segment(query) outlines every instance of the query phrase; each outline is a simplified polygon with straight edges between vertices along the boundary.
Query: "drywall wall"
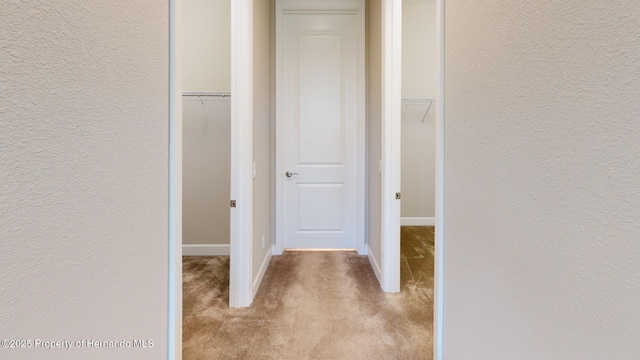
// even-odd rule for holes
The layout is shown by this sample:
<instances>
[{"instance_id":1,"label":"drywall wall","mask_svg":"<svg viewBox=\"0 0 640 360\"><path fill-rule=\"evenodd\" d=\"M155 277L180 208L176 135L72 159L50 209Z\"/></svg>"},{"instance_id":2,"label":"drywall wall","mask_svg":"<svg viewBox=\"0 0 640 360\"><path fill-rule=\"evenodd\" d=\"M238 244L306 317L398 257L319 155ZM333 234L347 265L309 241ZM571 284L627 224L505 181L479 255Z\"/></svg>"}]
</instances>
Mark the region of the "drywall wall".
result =
<instances>
[{"instance_id":1,"label":"drywall wall","mask_svg":"<svg viewBox=\"0 0 640 360\"><path fill-rule=\"evenodd\" d=\"M381 193L382 189L379 162L381 158L382 140L381 132L382 128L382 63L382 0L371 0L366 3L367 61L367 134L368 138L367 145L367 220L367 242L369 254L373 267L379 272L381 263Z\"/></svg>"},{"instance_id":2,"label":"drywall wall","mask_svg":"<svg viewBox=\"0 0 640 360\"><path fill-rule=\"evenodd\" d=\"M401 167L402 177L402 192L401 217L420 218L418 223L425 224L435 216L435 132L436 108L435 103L425 117L428 105L403 105L402 112L402 163ZM434 0L404 0L403 5L402 52L402 98L422 98L435 99L437 86L436 49L436 9Z\"/></svg>"},{"instance_id":3,"label":"drywall wall","mask_svg":"<svg viewBox=\"0 0 640 360\"><path fill-rule=\"evenodd\" d=\"M195 99L186 97L183 101L183 244L196 246L183 246L183 253L189 255L220 255L229 253L230 229L230 213L229 209L230 189L231 130L230 99L222 102L212 99ZM230 91L230 30L230 0L184 0L183 6L183 91Z\"/></svg>"},{"instance_id":4,"label":"drywall wall","mask_svg":"<svg viewBox=\"0 0 640 360\"><path fill-rule=\"evenodd\" d=\"M169 3L165 1L88 2L83 0L57 0L37 1L7 0L0 2L0 44L2 63L0 67L0 262L0 327L3 339L32 339L32 348L0 348L0 359L112 359L116 358L159 359L167 357L168 191ZM99 348L77 347L75 342L82 339L97 341L152 340L151 348ZM44 349L35 345L37 341L74 341L71 349Z\"/></svg>"},{"instance_id":5,"label":"drywall wall","mask_svg":"<svg viewBox=\"0 0 640 360\"><path fill-rule=\"evenodd\" d=\"M402 96L413 98L435 98L438 85L437 81L436 30L436 5L435 0L403 0L402 5L402 70L403 74L402 81Z\"/></svg>"},{"instance_id":6,"label":"drywall wall","mask_svg":"<svg viewBox=\"0 0 640 360\"><path fill-rule=\"evenodd\" d=\"M408 224L412 222L422 225L433 224L433 219L435 215L435 136L436 106L435 101L425 117L427 106L423 105L413 105L403 106L401 112L402 123L401 128L402 133L401 150L402 198L401 211L402 223Z\"/></svg>"},{"instance_id":7,"label":"drywall wall","mask_svg":"<svg viewBox=\"0 0 640 360\"><path fill-rule=\"evenodd\" d=\"M640 73L638 30L640 7L634 1L610 2L583 0L532 2L495 1L478 2L447 0L445 6L445 73L444 310L444 359L636 359L640 353L640 274L638 265L640 257L640 125L640 83L635 81Z\"/></svg>"},{"instance_id":8,"label":"drywall wall","mask_svg":"<svg viewBox=\"0 0 640 360\"><path fill-rule=\"evenodd\" d=\"M230 91L231 53L231 15L230 0L182 0L184 17L183 28L183 91Z\"/></svg>"},{"instance_id":9,"label":"drywall wall","mask_svg":"<svg viewBox=\"0 0 640 360\"><path fill-rule=\"evenodd\" d=\"M230 99L222 100L214 98L183 98L183 244L228 245L226 246L211 246L198 249L207 254L229 254L230 231L229 193L230 189ZM191 248L187 246L184 250L186 255Z\"/></svg>"},{"instance_id":10,"label":"drywall wall","mask_svg":"<svg viewBox=\"0 0 640 360\"><path fill-rule=\"evenodd\" d=\"M272 101L271 94L272 84L271 80L272 68L272 20L273 16L272 1L254 0L253 5L253 34L254 38L253 45L253 99L254 103L253 110L253 158L256 168L256 176L253 182L253 274L254 284L258 277L266 268L271 251L272 227L272 216L273 208L271 195L272 187L272 165L273 167L271 140L272 135L271 108ZM264 236L264 247L261 241Z\"/></svg>"}]
</instances>

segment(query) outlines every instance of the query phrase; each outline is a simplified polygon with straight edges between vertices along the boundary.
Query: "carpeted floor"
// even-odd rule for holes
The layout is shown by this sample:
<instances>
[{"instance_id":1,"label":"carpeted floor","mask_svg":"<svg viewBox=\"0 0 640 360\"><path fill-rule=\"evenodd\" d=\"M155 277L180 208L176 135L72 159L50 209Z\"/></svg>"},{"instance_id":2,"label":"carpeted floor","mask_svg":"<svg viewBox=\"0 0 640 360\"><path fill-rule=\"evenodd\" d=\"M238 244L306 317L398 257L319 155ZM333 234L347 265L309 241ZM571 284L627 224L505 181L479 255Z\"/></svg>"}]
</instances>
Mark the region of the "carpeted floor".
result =
<instances>
[{"instance_id":1,"label":"carpeted floor","mask_svg":"<svg viewBox=\"0 0 640 360\"><path fill-rule=\"evenodd\" d=\"M432 359L433 287L433 227L403 227L401 232L402 242L402 291L397 294L387 294L381 291L367 258L352 252L287 252L283 255L273 257L252 306L242 309L228 309L228 283L229 257L183 257L183 356L184 360L207 359L369 359Z\"/></svg>"}]
</instances>

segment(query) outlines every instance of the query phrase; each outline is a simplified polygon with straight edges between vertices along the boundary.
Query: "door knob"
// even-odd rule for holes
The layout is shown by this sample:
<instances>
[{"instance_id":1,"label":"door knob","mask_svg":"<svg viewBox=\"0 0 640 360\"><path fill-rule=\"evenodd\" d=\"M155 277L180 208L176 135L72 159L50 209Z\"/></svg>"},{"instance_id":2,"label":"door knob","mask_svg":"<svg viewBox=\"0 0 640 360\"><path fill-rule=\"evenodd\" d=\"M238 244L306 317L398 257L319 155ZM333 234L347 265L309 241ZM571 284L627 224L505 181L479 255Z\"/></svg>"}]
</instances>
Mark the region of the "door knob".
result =
<instances>
[{"instance_id":1,"label":"door knob","mask_svg":"<svg viewBox=\"0 0 640 360\"><path fill-rule=\"evenodd\" d=\"M291 171L287 171L285 174L286 176L290 178L291 177L294 175L298 175L298 173L292 173Z\"/></svg>"}]
</instances>

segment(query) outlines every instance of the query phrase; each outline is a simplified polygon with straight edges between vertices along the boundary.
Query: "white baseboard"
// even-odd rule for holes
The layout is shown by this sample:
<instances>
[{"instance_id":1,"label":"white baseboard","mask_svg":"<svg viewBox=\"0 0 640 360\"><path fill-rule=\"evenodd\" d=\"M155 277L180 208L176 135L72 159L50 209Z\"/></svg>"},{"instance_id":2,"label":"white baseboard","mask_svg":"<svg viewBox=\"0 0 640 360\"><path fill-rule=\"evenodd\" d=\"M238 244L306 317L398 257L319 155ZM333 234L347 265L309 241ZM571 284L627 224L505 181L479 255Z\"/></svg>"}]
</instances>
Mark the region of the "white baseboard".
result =
<instances>
[{"instance_id":1,"label":"white baseboard","mask_svg":"<svg viewBox=\"0 0 640 360\"><path fill-rule=\"evenodd\" d=\"M205 256L226 255L230 255L230 245L226 244L182 244L182 256Z\"/></svg>"},{"instance_id":2,"label":"white baseboard","mask_svg":"<svg viewBox=\"0 0 640 360\"><path fill-rule=\"evenodd\" d=\"M256 294L264 277L272 256L272 252L274 251L273 247L268 251L267 251L260 268L256 278L254 279L252 291L253 292L253 296L251 297L255 297Z\"/></svg>"},{"instance_id":3,"label":"white baseboard","mask_svg":"<svg viewBox=\"0 0 640 360\"><path fill-rule=\"evenodd\" d=\"M370 248L368 244L367 246L368 251L368 255L367 255L373 270L379 283L381 283L381 269L379 264L375 258L373 254L373 252Z\"/></svg>"},{"instance_id":4,"label":"white baseboard","mask_svg":"<svg viewBox=\"0 0 640 360\"><path fill-rule=\"evenodd\" d=\"M401 217L400 222L402 227L403 226L435 226L435 218L433 217Z\"/></svg>"}]
</instances>

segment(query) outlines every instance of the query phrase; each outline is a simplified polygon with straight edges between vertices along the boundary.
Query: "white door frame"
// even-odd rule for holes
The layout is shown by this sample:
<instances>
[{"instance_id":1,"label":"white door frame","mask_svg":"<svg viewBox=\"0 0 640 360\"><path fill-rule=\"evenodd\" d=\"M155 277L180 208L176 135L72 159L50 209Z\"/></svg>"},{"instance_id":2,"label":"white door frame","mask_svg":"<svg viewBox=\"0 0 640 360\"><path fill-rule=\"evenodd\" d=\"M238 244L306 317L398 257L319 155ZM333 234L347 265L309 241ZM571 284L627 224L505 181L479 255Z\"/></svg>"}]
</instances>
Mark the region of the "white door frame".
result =
<instances>
[{"instance_id":1,"label":"white door frame","mask_svg":"<svg viewBox=\"0 0 640 360\"><path fill-rule=\"evenodd\" d=\"M383 0L382 9L382 126L381 134L382 140L382 154L381 233L381 286L384 292L400 292L400 211L401 201L396 198L396 194L401 192L401 109L402 21L402 0Z\"/></svg>"},{"instance_id":2,"label":"white door frame","mask_svg":"<svg viewBox=\"0 0 640 360\"><path fill-rule=\"evenodd\" d=\"M182 157L183 153L182 144L182 38L183 29L182 25L183 11L182 0L169 0L169 135L169 158L168 221L169 242L168 267L168 291L167 358L172 359L182 359L182 178Z\"/></svg>"},{"instance_id":3,"label":"white door frame","mask_svg":"<svg viewBox=\"0 0 640 360\"><path fill-rule=\"evenodd\" d=\"M230 256L230 276L229 303L230 307L248 307L253 301L252 266L253 252L253 182L252 173L253 149L253 0L231 0L231 166L231 180L230 199L236 201L236 207L231 207Z\"/></svg>"},{"instance_id":4,"label":"white door frame","mask_svg":"<svg viewBox=\"0 0 640 360\"><path fill-rule=\"evenodd\" d=\"M434 337L433 342L434 346L433 355L434 360L443 360L443 355L444 285L444 190L445 186L444 177L445 168L444 163L445 138L444 127L445 121L444 110L445 70L444 66L445 48L445 13L445 0L436 0L436 44L438 83L436 95L436 178L435 185L436 189L435 198L434 265Z\"/></svg>"},{"instance_id":5,"label":"white door frame","mask_svg":"<svg viewBox=\"0 0 640 360\"><path fill-rule=\"evenodd\" d=\"M182 129L182 0L169 0L169 48L170 52L169 69L169 165L168 214L169 219L168 290L168 359L182 359ZM436 131L436 195L435 238L434 359L442 360L444 289L443 253L444 237L444 61L444 12L445 0L436 0L437 28L437 51L439 80L437 98ZM401 31L401 0L383 0L384 19L383 30L386 44L383 49L383 61L392 61L383 65L385 76L392 76L383 85L389 115L383 110L384 119L391 122L394 113L393 104L389 105L387 96L395 92L397 123L399 119L400 88L391 84L399 82L401 58L388 57L393 47L388 41L397 40ZM232 0L232 51L242 59L252 59L252 4L252 0ZM384 218L385 230L396 221L399 229L399 210L394 211L394 205L399 208L399 201L389 201L389 195L393 195L393 178L387 178L383 186L383 205L392 209L382 214L392 218ZM245 257L245 266L239 256L241 251L245 253L251 249L251 238L245 236L242 243L231 247L231 261L236 263L236 273L251 274L251 257ZM236 77L235 91L246 91L245 96L238 98L238 92L232 98L232 106L240 106L239 99L249 102L250 107L245 103L245 109L252 109L252 85L252 76ZM388 152L383 156L383 170L388 161L399 169L400 142L384 142ZM240 130L245 138L252 133L252 122L247 122L247 114L243 113L243 127L236 127L234 131ZM252 62L243 61L231 70L236 73L252 73ZM246 223L246 213L251 219L252 213L249 209L251 201L234 213L236 218L243 214ZM394 244L385 244L394 239L399 245L399 236L393 236L393 231L388 232L392 235L386 238L383 231L383 250L387 246L394 248ZM246 156L252 152L244 151L240 159L246 171L250 173L251 159L246 165ZM247 292L252 297L250 278L247 284L236 287L237 292ZM240 39L236 37L244 25L242 36L250 40L246 43L237 43ZM390 132L394 124L385 124ZM245 202L248 196L246 191L242 195ZM233 232L237 236L238 221ZM395 148L396 155L388 153ZM235 146L241 146L242 142L235 142ZM246 189L246 180L242 187Z\"/></svg>"},{"instance_id":6,"label":"white door frame","mask_svg":"<svg viewBox=\"0 0 640 360\"><path fill-rule=\"evenodd\" d=\"M360 23L358 38L359 45L358 54L358 94L359 98L357 128L357 178L356 182L358 207L356 217L357 221L356 232L356 249L359 254L366 254L365 235L365 194L366 187L365 156L366 152L365 143L365 124L366 118L365 105L365 59L361 54L365 54L365 5L364 0L347 1L341 0L326 1L276 0L275 20L276 32L276 114L275 124L276 132L275 144L276 152L275 178L276 194L275 238L274 255L282 254L284 250L285 219L284 193L285 181L283 175L286 170L284 156L284 141L285 137L282 99L282 79L278 74L282 74L282 42L283 36L281 27L283 12L315 12L338 11L356 12Z\"/></svg>"}]
</instances>

